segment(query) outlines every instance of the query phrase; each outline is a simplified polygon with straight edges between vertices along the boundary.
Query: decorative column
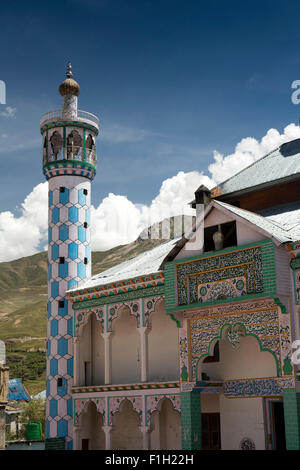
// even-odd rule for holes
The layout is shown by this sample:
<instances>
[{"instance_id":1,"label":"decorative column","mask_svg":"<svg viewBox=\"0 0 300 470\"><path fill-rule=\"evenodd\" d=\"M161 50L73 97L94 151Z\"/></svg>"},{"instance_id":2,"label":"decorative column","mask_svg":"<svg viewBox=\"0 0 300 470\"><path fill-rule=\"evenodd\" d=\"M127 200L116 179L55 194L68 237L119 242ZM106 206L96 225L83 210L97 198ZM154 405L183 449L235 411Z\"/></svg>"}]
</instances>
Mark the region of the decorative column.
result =
<instances>
[{"instance_id":1,"label":"decorative column","mask_svg":"<svg viewBox=\"0 0 300 470\"><path fill-rule=\"evenodd\" d=\"M73 450L81 450L80 448L80 444L79 440L80 436L80 426L75 426L74 424L73 429Z\"/></svg>"},{"instance_id":2,"label":"decorative column","mask_svg":"<svg viewBox=\"0 0 300 470\"><path fill-rule=\"evenodd\" d=\"M104 350L105 370L105 384L110 384L111 382L111 377L112 369L111 365L112 361L111 348L111 338L112 332L105 332L107 333L102 333L102 337L104 338Z\"/></svg>"},{"instance_id":3,"label":"decorative column","mask_svg":"<svg viewBox=\"0 0 300 470\"><path fill-rule=\"evenodd\" d=\"M143 450L150 450L150 426L140 426L139 428L142 433L143 437Z\"/></svg>"},{"instance_id":4,"label":"decorative column","mask_svg":"<svg viewBox=\"0 0 300 470\"><path fill-rule=\"evenodd\" d=\"M105 450L111 450L112 445L111 432L113 428L113 426L103 426L102 428L105 434Z\"/></svg>"},{"instance_id":5,"label":"decorative column","mask_svg":"<svg viewBox=\"0 0 300 470\"><path fill-rule=\"evenodd\" d=\"M181 392L181 418L182 440L182 450L201 450L202 445L201 438L202 438L201 433L201 397L199 392Z\"/></svg>"},{"instance_id":6,"label":"decorative column","mask_svg":"<svg viewBox=\"0 0 300 470\"><path fill-rule=\"evenodd\" d=\"M147 327L139 327L138 330L140 334L140 338L141 360L141 382L147 382L148 380L148 368L149 370L148 361L148 338L149 328Z\"/></svg>"}]
</instances>

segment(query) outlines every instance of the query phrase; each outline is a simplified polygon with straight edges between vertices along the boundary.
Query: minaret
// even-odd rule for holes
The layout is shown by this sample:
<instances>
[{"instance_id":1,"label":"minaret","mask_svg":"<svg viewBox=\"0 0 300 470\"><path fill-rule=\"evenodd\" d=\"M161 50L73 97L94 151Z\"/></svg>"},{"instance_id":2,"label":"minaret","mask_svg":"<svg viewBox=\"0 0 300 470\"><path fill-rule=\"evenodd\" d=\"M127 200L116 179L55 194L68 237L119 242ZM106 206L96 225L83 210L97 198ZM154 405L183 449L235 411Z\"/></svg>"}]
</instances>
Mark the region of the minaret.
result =
<instances>
[{"instance_id":1,"label":"minaret","mask_svg":"<svg viewBox=\"0 0 300 470\"><path fill-rule=\"evenodd\" d=\"M63 98L62 109L46 113L41 119L40 128L43 139L43 171L48 182L49 203L48 228L48 300L47 343L47 371L46 438L65 437L66 449L72 449L72 417L73 411L71 390L73 378L73 349L72 345L73 329L73 312L70 304L66 298L66 291L77 286L82 281L91 276L90 221L91 184L96 172L96 153L95 140L99 130L99 119L90 113L78 110L77 105L80 88L78 84L72 77L72 66L68 64L66 78L58 89Z\"/></svg>"}]
</instances>

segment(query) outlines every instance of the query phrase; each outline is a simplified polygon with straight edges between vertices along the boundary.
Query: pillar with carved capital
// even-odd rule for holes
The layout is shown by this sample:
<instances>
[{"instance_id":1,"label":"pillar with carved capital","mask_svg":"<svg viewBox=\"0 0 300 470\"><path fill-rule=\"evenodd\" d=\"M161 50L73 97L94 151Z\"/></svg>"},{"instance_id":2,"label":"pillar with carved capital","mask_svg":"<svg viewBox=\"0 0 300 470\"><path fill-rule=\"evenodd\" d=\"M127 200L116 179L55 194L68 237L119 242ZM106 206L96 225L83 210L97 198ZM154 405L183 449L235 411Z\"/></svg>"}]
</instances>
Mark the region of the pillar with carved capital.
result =
<instances>
[{"instance_id":1,"label":"pillar with carved capital","mask_svg":"<svg viewBox=\"0 0 300 470\"><path fill-rule=\"evenodd\" d=\"M138 330L140 334L140 338L141 360L141 382L147 382L148 380L148 373L149 369L148 360L148 338L149 328L147 327L139 327Z\"/></svg>"},{"instance_id":2,"label":"pillar with carved capital","mask_svg":"<svg viewBox=\"0 0 300 470\"><path fill-rule=\"evenodd\" d=\"M143 439L143 450L150 450L150 426L140 426L139 428L142 433Z\"/></svg>"},{"instance_id":3,"label":"pillar with carved capital","mask_svg":"<svg viewBox=\"0 0 300 470\"><path fill-rule=\"evenodd\" d=\"M81 450L80 447L80 443L79 438L80 440L80 426L77 425L76 427L74 424L73 429L73 450Z\"/></svg>"},{"instance_id":4,"label":"pillar with carved capital","mask_svg":"<svg viewBox=\"0 0 300 470\"><path fill-rule=\"evenodd\" d=\"M112 332L105 332L107 333L102 333L102 336L104 340L104 350L105 370L105 384L110 384L111 382L112 368L111 364L112 364L111 343L111 338Z\"/></svg>"},{"instance_id":5,"label":"pillar with carved capital","mask_svg":"<svg viewBox=\"0 0 300 470\"><path fill-rule=\"evenodd\" d=\"M112 446L111 432L113 428L113 426L103 426L102 428L105 434L105 450L111 450Z\"/></svg>"}]
</instances>

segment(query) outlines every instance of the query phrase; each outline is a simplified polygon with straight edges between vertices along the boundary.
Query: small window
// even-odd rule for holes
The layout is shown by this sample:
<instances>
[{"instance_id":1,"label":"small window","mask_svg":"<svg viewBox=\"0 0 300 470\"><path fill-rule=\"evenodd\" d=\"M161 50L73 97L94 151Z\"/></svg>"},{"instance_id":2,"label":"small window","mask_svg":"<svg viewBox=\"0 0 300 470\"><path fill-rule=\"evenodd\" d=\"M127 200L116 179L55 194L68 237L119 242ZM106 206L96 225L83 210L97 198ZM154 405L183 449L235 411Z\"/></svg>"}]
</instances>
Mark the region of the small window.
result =
<instances>
[{"instance_id":1,"label":"small window","mask_svg":"<svg viewBox=\"0 0 300 470\"><path fill-rule=\"evenodd\" d=\"M65 260L65 257L59 257L59 264L64 264Z\"/></svg>"},{"instance_id":2,"label":"small window","mask_svg":"<svg viewBox=\"0 0 300 470\"><path fill-rule=\"evenodd\" d=\"M83 192L84 195L88 195L88 190L86 189L84 189Z\"/></svg>"},{"instance_id":3,"label":"small window","mask_svg":"<svg viewBox=\"0 0 300 470\"><path fill-rule=\"evenodd\" d=\"M220 360L219 344L219 340L215 345L213 355L211 356L207 356L203 361L203 363L212 363L219 362Z\"/></svg>"},{"instance_id":4,"label":"small window","mask_svg":"<svg viewBox=\"0 0 300 470\"><path fill-rule=\"evenodd\" d=\"M87 222L84 222L84 228L87 228L88 226Z\"/></svg>"},{"instance_id":5,"label":"small window","mask_svg":"<svg viewBox=\"0 0 300 470\"><path fill-rule=\"evenodd\" d=\"M221 231L224 237L223 244L223 248L233 247L237 245L237 239L236 224L235 220L230 222L224 223L218 226L218 225L204 228L204 251L206 252L211 251L215 251L215 246L213 236L215 232Z\"/></svg>"},{"instance_id":6,"label":"small window","mask_svg":"<svg viewBox=\"0 0 300 470\"><path fill-rule=\"evenodd\" d=\"M59 300L59 308L64 308L64 300Z\"/></svg>"},{"instance_id":7,"label":"small window","mask_svg":"<svg viewBox=\"0 0 300 470\"><path fill-rule=\"evenodd\" d=\"M60 193L64 193L65 191L65 187L60 187Z\"/></svg>"},{"instance_id":8,"label":"small window","mask_svg":"<svg viewBox=\"0 0 300 470\"><path fill-rule=\"evenodd\" d=\"M88 262L88 260L86 256L84 259L84 264L87 264Z\"/></svg>"},{"instance_id":9,"label":"small window","mask_svg":"<svg viewBox=\"0 0 300 470\"><path fill-rule=\"evenodd\" d=\"M57 381L57 385L58 387L62 387L63 383L62 381L62 377L58 377Z\"/></svg>"}]
</instances>

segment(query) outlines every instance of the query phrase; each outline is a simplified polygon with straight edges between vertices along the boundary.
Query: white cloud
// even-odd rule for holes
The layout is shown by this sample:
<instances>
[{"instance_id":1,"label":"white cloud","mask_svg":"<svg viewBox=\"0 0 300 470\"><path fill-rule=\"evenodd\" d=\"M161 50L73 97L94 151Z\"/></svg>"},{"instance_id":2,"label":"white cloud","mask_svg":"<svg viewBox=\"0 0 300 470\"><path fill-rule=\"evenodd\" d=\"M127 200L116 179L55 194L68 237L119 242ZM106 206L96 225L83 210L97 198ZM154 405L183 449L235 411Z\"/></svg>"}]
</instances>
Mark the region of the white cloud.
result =
<instances>
[{"instance_id":1,"label":"white cloud","mask_svg":"<svg viewBox=\"0 0 300 470\"><path fill-rule=\"evenodd\" d=\"M272 128L268 130L265 136L259 141L252 137L248 137L243 139L236 145L234 153L226 156L222 155L218 151L214 150L214 158L215 162L209 165L208 169L213 179L218 183L224 181L230 177L277 147L283 143L300 137L300 127L295 125L293 122L284 128L283 134L279 134L278 130Z\"/></svg>"},{"instance_id":2,"label":"white cloud","mask_svg":"<svg viewBox=\"0 0 300 470\"><path fill-rule=\"evenodd\" d=\"M0 112L0 116L9 118L14 117L16 112L16 108L15 108L8 106L7 106L4 111Z\"/></svg>"},{"instance_id":3,"label":"white cloud","mask_svg":"<svg viewBox=\"0 0 300 470\"><path fill-rule=\"evenodd\" d=\"M144 228L169 216L187 213L187 203L193 199L195 190L202 184L210 188L217 183L226 179L265 154L285 142L300 137L300 128L294 124L288 124L281 135L276 129L270 129L260 141L250 137L243 139L236 145L234 153L225 156L216 151L214 153L214 161L208 168L210 176L204 174L197 171L185 172L181 171L176 175L163 181L159 193L149 205L138 204L134 203L124 196L111 193L96 207L92 207L92 249L101 251L135 240ZM21 206L21 215L17 216L8 211L0 213L0 261L6 261L20 257L34 254L47 244L47 219L48 215L47 204L47 182L37 185L25 199Z\"/></svg>"},{"instance_id":4,"label":"white cloud","mask_svg":"<svg viewBox=\"0 0 300 470\"><path fill-rule=\"evenodd\" d=\"M48 190L47 183L41 183L35 187L31 193L27 196L22 204L21 214L18 218L12 212L8 211L0 213L0 261L7 261L21 257L31 255L39 251L39 246L42 241L46 239L48 214L47 205Z\"/></svg>"}]
</instances>

